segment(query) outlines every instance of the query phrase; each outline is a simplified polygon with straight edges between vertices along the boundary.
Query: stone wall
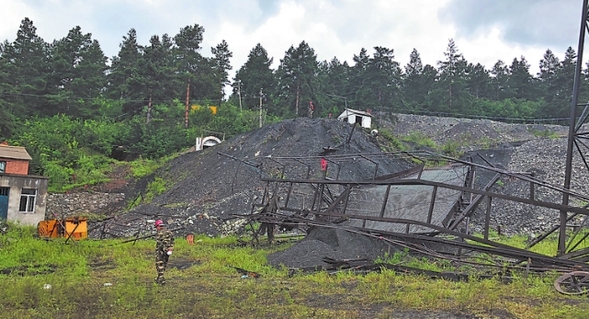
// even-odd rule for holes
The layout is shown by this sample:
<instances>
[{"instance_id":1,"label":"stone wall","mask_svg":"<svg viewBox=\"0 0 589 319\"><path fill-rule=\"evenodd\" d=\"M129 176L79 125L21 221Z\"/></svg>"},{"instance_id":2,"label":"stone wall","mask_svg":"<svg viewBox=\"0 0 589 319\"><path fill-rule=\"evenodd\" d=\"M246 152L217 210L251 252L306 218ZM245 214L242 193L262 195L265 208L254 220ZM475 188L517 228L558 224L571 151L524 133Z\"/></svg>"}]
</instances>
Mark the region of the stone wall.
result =
<instances>
[{"instance_id":1,"label":"stone wall","mask_svg":"<svg viewBox=\"0 0 589 319\"><path fill-rule=\"evenodd\" d=\"M125 198L125 193L119 193L82 192L74 192L76 193L54 194L48 194L45 219L52 219L68 217L82 217L96 215L110 215L115 213L122 208Z\"/></svg>"}]
</instances>

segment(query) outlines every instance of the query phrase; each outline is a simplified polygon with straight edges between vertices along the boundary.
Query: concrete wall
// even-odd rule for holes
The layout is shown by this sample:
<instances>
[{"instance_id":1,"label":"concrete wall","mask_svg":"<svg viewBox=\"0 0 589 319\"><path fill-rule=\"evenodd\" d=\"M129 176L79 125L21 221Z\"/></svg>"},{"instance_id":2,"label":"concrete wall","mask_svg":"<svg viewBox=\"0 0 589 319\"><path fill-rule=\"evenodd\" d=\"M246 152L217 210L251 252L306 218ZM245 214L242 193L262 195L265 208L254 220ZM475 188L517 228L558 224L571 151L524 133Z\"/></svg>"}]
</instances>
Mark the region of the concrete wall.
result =
<instances>
[{"instance_id":1,"label":"concrete wall","mask_svg":"<svg viewBox=\"0 0 589 319\"><path fill-rule=\"evenodd\" d=\"M27 175L25 176L19 175L4 174L0 176L0 187L9 187L7 219L9 221L20 223L20 224L36 226L41 221L45 219L45 215L47 199L48 178L39 176L33 176ZM37 192L35 202L35 207L33 212L19 212L19 207L21 195L21 191L23 188L28 189L35 189Z\"/></svg>"}]
</instances>

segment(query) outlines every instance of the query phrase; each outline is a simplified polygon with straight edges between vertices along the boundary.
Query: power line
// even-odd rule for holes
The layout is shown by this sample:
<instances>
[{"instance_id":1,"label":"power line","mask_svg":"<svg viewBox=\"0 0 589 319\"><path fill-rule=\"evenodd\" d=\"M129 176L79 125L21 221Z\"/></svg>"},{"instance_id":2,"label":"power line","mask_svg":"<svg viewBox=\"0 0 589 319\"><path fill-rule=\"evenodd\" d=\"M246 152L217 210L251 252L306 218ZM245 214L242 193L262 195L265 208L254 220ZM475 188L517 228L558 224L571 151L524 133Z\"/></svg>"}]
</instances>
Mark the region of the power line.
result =
<instances>
[{"instance_id":1,"label":"power line","mask_svg":"<svg viewBox=\"0 0 589 319\"><path fill-rule=\"evenodd\" d=\"M67 100L71 101L72 100L76 101L80 100L91 101L98 99L102 99L109 100L115 102L120 101L125 103L128 102L147 102L149 98L139 99L126 99L128 98L120 99L114 99L102 97L82 97L69 96L61 98L63 100ZM32 97L48 99L52 98L51 94L38 94L16 93L0 93L0 96L19 97ZM217 98L203 98L199 99L191 99L192 102L203 102L215 100ZM169 99L152 99L153 102L169 102L177 98L171 98Z\"/></svg>"}]
</instances>

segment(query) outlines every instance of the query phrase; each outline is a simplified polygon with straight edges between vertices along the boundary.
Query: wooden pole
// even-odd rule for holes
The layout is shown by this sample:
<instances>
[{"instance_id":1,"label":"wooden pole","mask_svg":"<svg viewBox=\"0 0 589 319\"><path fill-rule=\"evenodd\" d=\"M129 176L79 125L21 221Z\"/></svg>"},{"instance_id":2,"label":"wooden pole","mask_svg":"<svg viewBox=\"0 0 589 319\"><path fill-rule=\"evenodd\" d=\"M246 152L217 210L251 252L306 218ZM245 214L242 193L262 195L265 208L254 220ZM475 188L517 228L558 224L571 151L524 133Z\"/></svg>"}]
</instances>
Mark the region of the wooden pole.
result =
<instances>
[{"instance_id":1,"label":"wooden pole","mask_svg":"<svg viewBox=\"0 0 589 319\"><path fill-rule=\"evenodd\" d=\"M261 87L259 95L259 127L261 128L263 123L262 119L263 111L263 92Z\"/></svg>"},{"instance_id":2,"label":"wooden pole","mask_svg":"<svg viewBox=\"0 0 589 319\"><path fill-rule=\"evenodd\" d=\"M185 103L185 128L188 128L188 116L189 112L190 96L190 79L188 79L187 84L186 94Z\"/></svg>"}]
</instances>

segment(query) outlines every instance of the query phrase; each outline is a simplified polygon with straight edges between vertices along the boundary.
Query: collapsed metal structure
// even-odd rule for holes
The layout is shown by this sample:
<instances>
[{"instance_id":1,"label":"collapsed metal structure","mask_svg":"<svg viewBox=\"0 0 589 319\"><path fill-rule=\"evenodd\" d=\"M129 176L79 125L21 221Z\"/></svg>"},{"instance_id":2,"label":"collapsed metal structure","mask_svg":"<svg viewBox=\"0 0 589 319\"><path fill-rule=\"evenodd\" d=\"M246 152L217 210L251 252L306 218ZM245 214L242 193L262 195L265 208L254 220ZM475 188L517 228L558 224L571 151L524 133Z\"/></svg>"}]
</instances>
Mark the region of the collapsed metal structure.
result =
<instances>
[{"instance_id":1,"label":"collapsed metal structure","mask_svg":"<svg viewBox=\"0 0 589 319\"><path fill-rule=\"evenodd\" d=\"M559 285L567 285L574 292L586 292L589 280L589 246L587 226L589 196L572 191L570 187L573 177L573 157L575 153L589 171L589 164L586 158L588 131L583 131L583 126L589 117L589 104L578 105L584 38L588 29L588 1L584 0L577 60L572 99L564 186L552 185L527 173L513 172L495 167L489 163L479 164L426 152L410 153L362 154L337 155L329 149L317 157L274 157L262 159L263 181L267 183L264 195L247 217L264 225L276 224L304 229L312 227L339 228L373 237L427 255L473 263L473 253L480 258L486 256L485 265L538 271L551 270L567 273L554 284L560 292L572 291ZM508 201L533 206L558 222L549 230L528 243L527 247L519 248L500 243L494 238L491 222L496 201ZM418 164L412 169L388 175L378 175L378 157L405 158ZM371 178L344 180L340 178L341 167L366 160L375 166ZM558 242L557 249L553 257L534 252L534 246L548 238L556 237ZM471 233L471 220L476 216L483 220L481 236ZM499 186L507 181L525 186L515 193ZM444 162L446 167L425 170L425 163ZM316 169L320 161L322 169Z\"/></svg>"},{"instance_id":2,"label":"collapsed metal structure","mask_svg":"<svg viewBox=\"0 0 589 319\"><path fill-rule=\"evenodd\" d=\"M530 270L589 270L589 249L586 245L587 233L582 230L587 223L588 208L577 204L589 202L589 197L558 186L548 184L525 173L519 173L427 152L401 153L331 155L312 157L278 157L266 158L261 165L266 171L262 180L266 182L265 194L249 218L264 223L302 228L315 227L339 228L373 237L385 239L391 243L433 256L466 261L475 251L498 258L493 263L499 266L520 267ZM524 248L508 246L497 241L496 231L491 222L495 201L511 201L545 210L547 215L553 214L556 221L561 211L567 211L566 225L567 237L565 253L556 257L543 255L533 251L533 247L560 229L562 225L557 225L532 241ZM374 159L382 156L410 159L420 164L408 170L389 175L377 176L378 166ZM343 180L338 177L342 166L351 162L366 161L375 163L373 178L361 180ZM472 235L471 224L476 212L482 224L481 236ZM503 183L520 184L519 193L513 194L511 189L502 187ZM426 169L424 163L434 161L447 163L434 169ZM323 158L330 164L324 170L314 169ZM560 199L565 195L570 198L570 205L561 204Z\"/></svg>"}]
</instances>

